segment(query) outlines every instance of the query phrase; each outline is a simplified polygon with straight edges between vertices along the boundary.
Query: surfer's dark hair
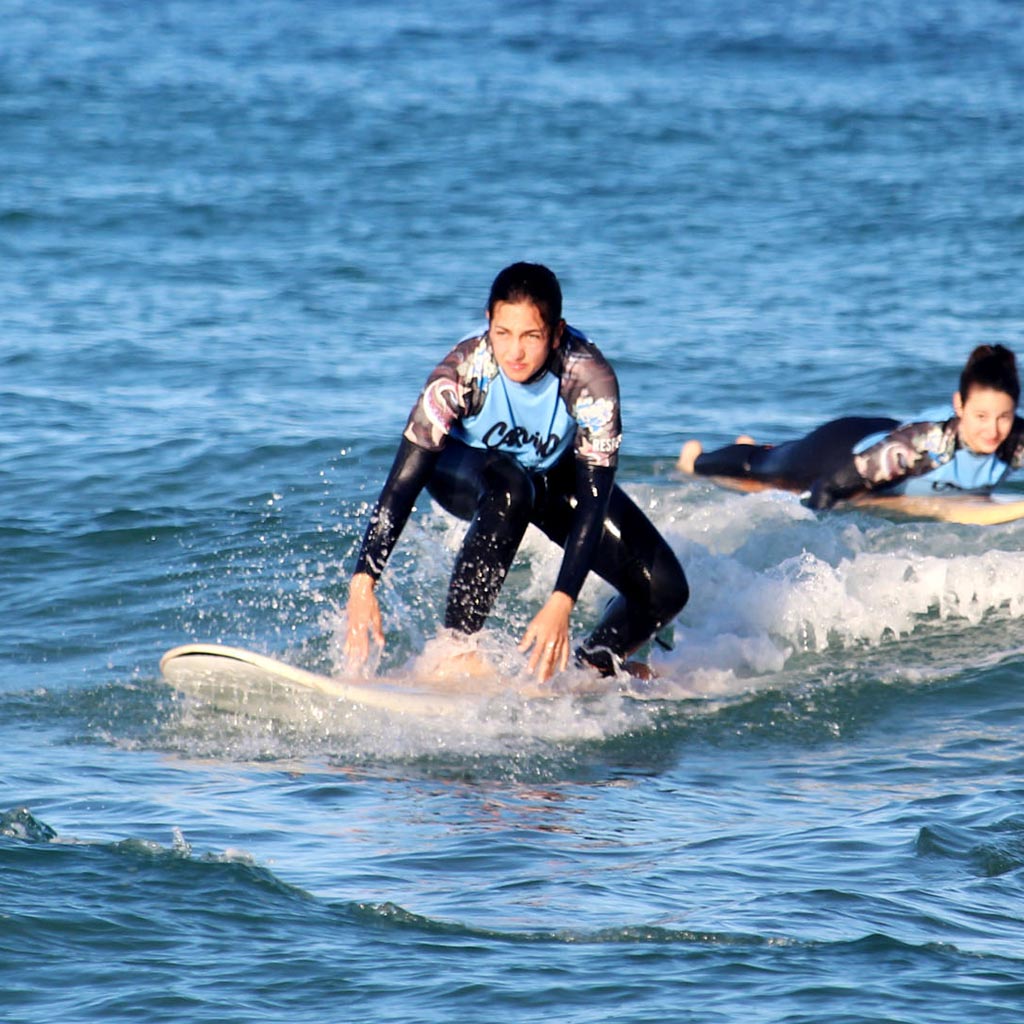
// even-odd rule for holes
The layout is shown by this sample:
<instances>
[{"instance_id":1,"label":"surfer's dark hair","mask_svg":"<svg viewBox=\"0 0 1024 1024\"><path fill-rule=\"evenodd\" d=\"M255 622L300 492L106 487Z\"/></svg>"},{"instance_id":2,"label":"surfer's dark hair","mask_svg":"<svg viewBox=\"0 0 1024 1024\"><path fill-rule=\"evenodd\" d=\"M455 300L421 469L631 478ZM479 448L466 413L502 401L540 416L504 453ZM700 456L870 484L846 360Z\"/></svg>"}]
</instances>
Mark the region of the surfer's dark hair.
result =
<instances>
[{"instance_id":1,"label":"surfer's dark hair","mask_svg":"<svg viewBox=\"0 0 1024 1024\"><path fill-rule=\"evenodd\" d=\"M544 322L553 332L557 329L562 317L562 293L557 277L550 269L540 264L517 262L501 270L492 283L486 311L491 316L498 302L515 303L529 301L536 306Z\"/></svg>"},{"instance_id":2,"label":"surfer's dark hair","mask_svg":"<svg viewBox=\"0 0 1024 1024\"><path fill-rule=\"evenodd\" d=\"M972 386L986 388L1005 393L1017 404L1020 396L1020 385L1015 356L1012 351L1001 345L981 345L974 349L968 358L960 377L960 397L965 402Z\"/></svg>"}]
</instances>

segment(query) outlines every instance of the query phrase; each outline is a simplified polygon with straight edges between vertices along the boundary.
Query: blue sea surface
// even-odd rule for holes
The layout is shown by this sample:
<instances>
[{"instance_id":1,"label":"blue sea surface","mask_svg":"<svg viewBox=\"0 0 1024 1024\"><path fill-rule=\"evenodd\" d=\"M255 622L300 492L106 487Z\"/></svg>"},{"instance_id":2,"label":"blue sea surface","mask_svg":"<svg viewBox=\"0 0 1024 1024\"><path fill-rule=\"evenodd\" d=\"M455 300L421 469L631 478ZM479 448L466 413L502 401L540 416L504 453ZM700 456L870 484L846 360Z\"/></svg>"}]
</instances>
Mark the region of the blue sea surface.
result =
<instances>
[{"instance_id":1,"label":"blue sea surface","mask_svg":"<svg viewBox=\"0 0 1024 1024\"><path fill-rule=\"evenodd\" d=\"M411 4L405 0L5 0L0 19L0 653L0 1017L10 1022L587 1022L1020 1024L1024 983L1024 524L977 528L853 513L813 514L789 494L738 495L680 476L673 463L685 438L725 444L741 431L781 441L838 414L941 415L975 344L1020 345L1024 323L1024 10L1018 0L561 2ZM222 710L170 689L157 669L163 651L190 640L242 645L319 672L338 672L348 572L413 399L440 356L479 323L493 274L518 258L547 262L563 281L567 318L599 344L620 374L626 435L619 480L673 544L693 587L670 652L656 654L660 699L486 699L449 718L423 719L312 699L277 717ZM435 634L461 526L422 500L381 586L388 643L380 671L398 671ZM517 638L552 586L561 553L529 533L486 636L514 675ZM581 636L609 594L590 580L574 617Z\"/></svg>"}]
</instances>

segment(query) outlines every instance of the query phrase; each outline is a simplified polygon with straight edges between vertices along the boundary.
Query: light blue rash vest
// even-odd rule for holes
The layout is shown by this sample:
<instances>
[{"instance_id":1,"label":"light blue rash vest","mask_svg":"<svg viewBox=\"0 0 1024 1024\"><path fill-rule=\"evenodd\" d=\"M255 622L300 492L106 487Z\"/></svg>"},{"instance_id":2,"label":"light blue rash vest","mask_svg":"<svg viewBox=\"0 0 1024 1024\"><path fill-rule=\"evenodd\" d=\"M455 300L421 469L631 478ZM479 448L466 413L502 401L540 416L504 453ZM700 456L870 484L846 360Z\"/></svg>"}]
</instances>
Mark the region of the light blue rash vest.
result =
<instances>
[{"instance_id":1,"label":"light blue rash vest","mask_svg":"<svg viewBox=\"0 0 1024 1024\"><path fill-rule=\"evenodd\" d=\"M500 369L487 391L483 406L478 414L463 418L452 425L451 436L475 448L503 451L512 454L525 468L543 470L551 467L569 447L575 438L576 422L571 416L561 395L559 378L548 370L537 380L525 383L510 381Z\"/></svg>"}]
</instances>

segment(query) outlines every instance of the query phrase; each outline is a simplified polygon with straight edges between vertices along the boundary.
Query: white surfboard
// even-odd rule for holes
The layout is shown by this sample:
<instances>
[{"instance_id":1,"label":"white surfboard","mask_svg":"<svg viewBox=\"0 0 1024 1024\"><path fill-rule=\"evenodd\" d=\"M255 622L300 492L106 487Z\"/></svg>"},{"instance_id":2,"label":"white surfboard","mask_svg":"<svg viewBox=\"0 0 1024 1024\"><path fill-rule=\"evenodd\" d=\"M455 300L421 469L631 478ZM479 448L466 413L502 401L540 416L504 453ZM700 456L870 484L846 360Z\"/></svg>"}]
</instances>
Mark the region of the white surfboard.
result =
<instances>
[{"instance_id":1,"label":"white surfboard","mask_svg":"<svg viewBox=\"0 0 1024 1024\"><path fill-rule=\"evenodd\" d=\"M346 679L321 675L256 652L226 645L195 643L172 648L161 657L160 670L166 682L183 694L194 697L226 712L262 718L303 719L310 699L331 706L368 707L405 715L424 716L466 715L497 697L515 702L590 699L614 694L642 701L671 700L672 690L640 663L627 663L627 673L614 679L602 679L591 673L580 673L542 685L530 677L510 680L493 671L457 672L434 661L424 677L414 674L396 678Z\"/></svg>"},{"instance_id":2,"label":"white surfboard","mask_svg":"<svg viewBox=\"0 0 1024 1024\"><path fill-rule=\"evenodd\" d=\"M993 525L1011 522L1024 518L1024 501L1008 495L989 495L965 493L931 497L906 495L884 495L862 494L837 504L836 509L860 509L915 519L925 519L965 525ZM731 490L751 493L780 488L766 482L727 477L694 475L693 479L704 479Z\"/></svg>"},{"instance_id":3,"label":"white surfboard","mask_svg":"<svg viewBox=\"0 0 1024 1024\"><path fill-rule=\"evenodd\" d=\"M462 713L482 698L514 689L498 680L456 676L433 684L376 679L358 680L333 678L308 671L259 653L236 647L202 643L179 646L166 652L160 660L160 670L165 680L177 690L230 712L245 712L262 717L272 716L299 700L314 695L329 701L382 709L392 712L422 716L452 715Z\"/></svg>"}]
</instances>

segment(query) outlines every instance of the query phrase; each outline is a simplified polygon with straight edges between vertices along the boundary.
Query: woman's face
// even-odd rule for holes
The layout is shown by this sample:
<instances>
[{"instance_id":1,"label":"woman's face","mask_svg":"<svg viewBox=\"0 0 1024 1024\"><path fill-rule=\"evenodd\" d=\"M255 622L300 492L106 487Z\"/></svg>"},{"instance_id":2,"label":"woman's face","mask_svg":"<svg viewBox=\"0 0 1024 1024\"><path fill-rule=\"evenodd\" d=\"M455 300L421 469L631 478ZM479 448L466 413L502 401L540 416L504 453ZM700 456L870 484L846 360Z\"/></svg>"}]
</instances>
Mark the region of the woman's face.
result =
<instances>
[{"instance_id":1,"label":"woman's face","mask_svg":"<svg viewBox=\"0 0 1024 1024\"><path fill-rule=\"evenodd\" d=\"M1009 434L1014 422L1016 407L1013 398L1004 392L976 385L971 387L965 400L958 391L953 398L954 411L960 419L959 430L960 441L978 454L990 454L996 451Z\"/></svg>"},{"instance_id":2,"label":"woman's face","mask_svg":"<svg viewBox=\"0 0 1024 1024\"><path fill-rule=\"evenodd\" d=\"M558 347L562 331L562 324L553 333L543 319L537 306L529 300L517 303L497 302L488 316L491 346L499 366L507 378L518 383L524 383L536 376L545 365L552 350Z\"/></svg>"}]
</instances>

